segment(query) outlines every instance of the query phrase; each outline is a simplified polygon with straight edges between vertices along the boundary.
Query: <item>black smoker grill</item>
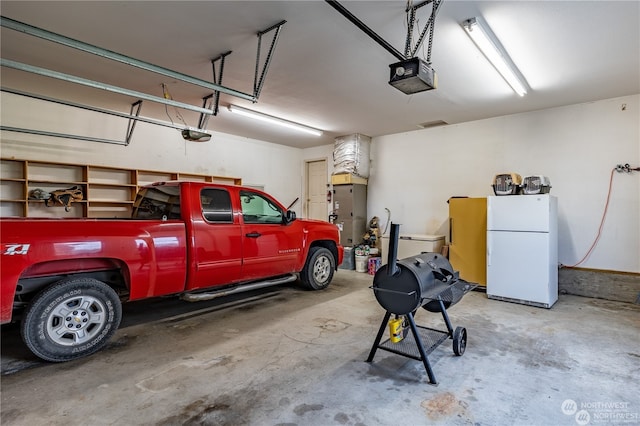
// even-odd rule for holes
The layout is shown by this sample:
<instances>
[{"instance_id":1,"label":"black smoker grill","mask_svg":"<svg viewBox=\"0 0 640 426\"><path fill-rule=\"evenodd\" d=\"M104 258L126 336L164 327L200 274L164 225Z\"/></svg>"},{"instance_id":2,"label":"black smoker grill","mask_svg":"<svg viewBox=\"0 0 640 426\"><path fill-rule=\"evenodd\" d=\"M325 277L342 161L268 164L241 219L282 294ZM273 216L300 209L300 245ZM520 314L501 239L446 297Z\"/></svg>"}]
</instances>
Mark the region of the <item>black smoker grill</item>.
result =
<instances>
[{"instance_id":1,"label":"black smoker grill","mask_svg":"<svg viewBox=\"0 0 640 426\"><path fill-rule=\"evenodd\" d=\"M387 264L381 267L375 275L372 288L379 304L387 311L381 325L367 361L372 362L378 348L417 360L422 361L428 375L430 383L437 384L427 356L448 338L453 339L453 350L456 356L462 356L466 348L467 334L465 327L458 327L454 330L447 314L447 309L461 300L464 295L477 286L459 278L459 273L453 271L453 267L445 257L437 253L423 253L400 260L396 260L399 231L399 225L392 223ZM448 329L445 331L416 325L414 318L416 311L421 307L431 312L440 312ZM403 336L392 341L393 336L380 344L392 314L397 319L403 317L402 332Z\"/></svg>"}]
</instances>

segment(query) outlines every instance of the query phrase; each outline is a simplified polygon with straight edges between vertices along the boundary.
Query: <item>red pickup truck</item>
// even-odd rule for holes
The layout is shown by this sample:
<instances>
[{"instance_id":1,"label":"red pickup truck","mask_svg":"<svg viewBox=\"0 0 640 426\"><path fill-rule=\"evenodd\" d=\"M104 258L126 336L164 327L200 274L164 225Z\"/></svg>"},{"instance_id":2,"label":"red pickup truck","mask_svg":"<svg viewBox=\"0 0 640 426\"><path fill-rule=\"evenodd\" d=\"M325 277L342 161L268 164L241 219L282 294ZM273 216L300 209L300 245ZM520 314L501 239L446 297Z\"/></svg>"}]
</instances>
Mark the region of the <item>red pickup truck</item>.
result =
<instances>
[{"instance_id":1,"label":"red pickup truck","mask_svg":"<svg viewBox=\"0 0 640 426\"><path fill-rule=\"evenodd\" d=\"M337 227L327 222L296 219L296 215L266 193L251 188L200 182L159 182L140 189L133 205L131 219L53 219L21 218L0 220L1 260L0 323L21 320L21 332L24 342L35 355L47 361L67 361L95 353L103 347L119 326L122 302L175 294L188 301L204 300L236 292L300 280L306 287L316 290L327 288L344 257Z\"/></svg>"}]
</instances>

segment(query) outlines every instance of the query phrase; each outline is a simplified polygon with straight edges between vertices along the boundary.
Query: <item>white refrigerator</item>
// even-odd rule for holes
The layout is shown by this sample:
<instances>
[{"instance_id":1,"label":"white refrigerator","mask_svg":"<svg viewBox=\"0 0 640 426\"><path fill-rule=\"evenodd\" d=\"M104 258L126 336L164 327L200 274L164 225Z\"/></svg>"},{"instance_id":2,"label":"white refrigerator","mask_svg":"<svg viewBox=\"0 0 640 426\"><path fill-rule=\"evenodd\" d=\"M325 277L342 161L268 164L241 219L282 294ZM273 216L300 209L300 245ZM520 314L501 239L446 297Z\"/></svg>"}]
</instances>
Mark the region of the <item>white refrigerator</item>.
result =
<instances>
[{"instance_id":1,"label":"white refrigerator","mask_svg":"<svg viewBox=\"0 0 640 426\"><path fill-rule=\"evenodd\" d=\"M487 198L487 283L486 290L488 298L548 308L552 307L558 297L557 198L548 194L529 195L491 196Z\"/></svg>"}]
</instances>

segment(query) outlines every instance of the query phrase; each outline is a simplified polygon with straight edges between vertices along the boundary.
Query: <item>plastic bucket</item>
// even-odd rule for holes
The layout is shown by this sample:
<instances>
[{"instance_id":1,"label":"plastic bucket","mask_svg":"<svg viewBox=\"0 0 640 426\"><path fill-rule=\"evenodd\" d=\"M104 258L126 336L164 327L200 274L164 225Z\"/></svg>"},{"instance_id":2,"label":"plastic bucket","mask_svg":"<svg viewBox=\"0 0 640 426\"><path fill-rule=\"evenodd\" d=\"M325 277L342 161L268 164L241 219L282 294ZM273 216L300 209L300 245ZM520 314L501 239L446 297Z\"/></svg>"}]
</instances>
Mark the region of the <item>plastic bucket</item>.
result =
<instances>
[{"instance_id":1,"label":"plastic bucket","mask_svg":"<svg viewBox=\"0 0 640 426\"><path fill-rule=\"evenodd\" d=\"M364 255L355 255L355 270L358 272L367 272L368 264L368 260L369 256Z\"/></svg>"}]
</instances>

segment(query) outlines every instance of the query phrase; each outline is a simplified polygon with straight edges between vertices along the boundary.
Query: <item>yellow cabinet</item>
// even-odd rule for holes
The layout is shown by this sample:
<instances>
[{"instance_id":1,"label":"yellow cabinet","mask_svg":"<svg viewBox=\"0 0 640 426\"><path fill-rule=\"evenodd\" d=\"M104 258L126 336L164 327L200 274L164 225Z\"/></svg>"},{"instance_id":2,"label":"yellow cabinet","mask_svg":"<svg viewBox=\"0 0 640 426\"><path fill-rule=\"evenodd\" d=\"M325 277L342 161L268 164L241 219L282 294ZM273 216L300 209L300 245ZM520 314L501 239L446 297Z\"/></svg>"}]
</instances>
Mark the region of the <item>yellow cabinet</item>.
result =
<instances>
[{"instance_id":1,"label":"yellow cabinet","mask_svg":"<svg viewBox=\"0 0 640 426\"><path fill-rule=\"evenodd\" d=\"M486 287L486 235L487 205L486 198L449 198L449 223L450 227L449 240L449 259L454 269L460 272L460 278Z\"/></svg>"}]
</instances>

